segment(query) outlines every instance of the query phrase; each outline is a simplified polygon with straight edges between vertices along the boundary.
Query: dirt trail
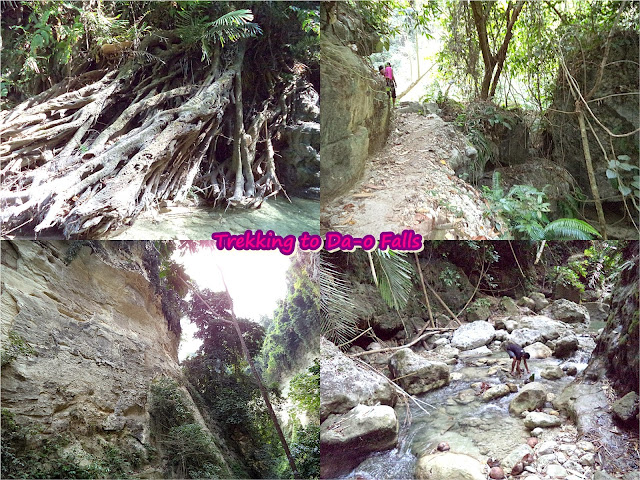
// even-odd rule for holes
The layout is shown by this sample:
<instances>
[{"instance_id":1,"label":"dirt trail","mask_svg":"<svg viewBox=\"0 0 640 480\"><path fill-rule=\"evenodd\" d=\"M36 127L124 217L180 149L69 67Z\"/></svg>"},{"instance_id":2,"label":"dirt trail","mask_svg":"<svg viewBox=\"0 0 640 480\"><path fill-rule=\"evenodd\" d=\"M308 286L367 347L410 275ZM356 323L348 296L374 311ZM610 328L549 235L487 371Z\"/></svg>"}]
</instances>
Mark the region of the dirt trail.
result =
<instances>
[{"instance_id":1,"label":"dirt trail","mask_svg":"<svg viewBox=\"0 0 640 480\"><path fill-rule=\"evenodd\" d=\"M396 113L392 132L384 149L370 158L363 177L350 192L323 205L321 213L321 232L336 231L354 236L377 235L384 231L400 231L411 228L426 239L497 239L500 233L499 225L483 216L486 206L479 193L475 188L457 177L449 164L454 149L464 153L466 146L464 136L435 114L424 116L418 113Z\"/></svg>"}]
</instances>

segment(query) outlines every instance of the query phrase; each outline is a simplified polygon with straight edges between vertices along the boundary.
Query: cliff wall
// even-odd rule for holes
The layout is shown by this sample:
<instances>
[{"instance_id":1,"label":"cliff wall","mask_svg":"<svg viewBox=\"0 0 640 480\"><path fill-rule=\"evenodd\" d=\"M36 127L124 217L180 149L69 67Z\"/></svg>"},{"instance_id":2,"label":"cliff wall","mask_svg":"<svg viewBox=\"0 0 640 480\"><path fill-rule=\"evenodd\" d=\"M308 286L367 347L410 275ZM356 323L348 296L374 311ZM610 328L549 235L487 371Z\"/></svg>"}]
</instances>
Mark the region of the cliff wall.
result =
<instances>
[{"instance_id":1,"label":"cliff wall","mask_svg":"<svg viewBox=\"0 0 640 480\"><path fill-rule=\"evenodd\" d=\"M339 4L335 18L326 12L321 12L321 19L332 18L321 24L321 139L321 201L327 201L349 189L363 174L367 157L384 145L389 133L391 113L391 105L384 88L383 80L366 61L363 57L372 53L379 43L374 34L368 34L358 14L345 2L333 2ZM326 9L323 2L321 9Z\"/></svg>"},{"instance_id":2,"label":"cliff wall","mask_svg":"<svg viewBox=\"0 0 640 480\"><path fill-rule=\"evenodd\" d=\"M28 440L36 445L45 439L64 437L65 452L82 466L102 457L108 448L116 448L129 458L138 458L141 470L148 469L156 476L167 467L158 455L148 455L163 449L154 431L154 420L150 413L152 384L159 379L172 379L202 430L210 434L186 389L178 363L177 352L180 331L170 312L166 297L157 287L159 261L151 242L74 242L2 241L2 290L1 303L3 428L5 424L5 413L9 412L17 424L37 433ZM220 470L230 472L222 454L216 445L217 462Z\"/></svg>"}]
</instances>

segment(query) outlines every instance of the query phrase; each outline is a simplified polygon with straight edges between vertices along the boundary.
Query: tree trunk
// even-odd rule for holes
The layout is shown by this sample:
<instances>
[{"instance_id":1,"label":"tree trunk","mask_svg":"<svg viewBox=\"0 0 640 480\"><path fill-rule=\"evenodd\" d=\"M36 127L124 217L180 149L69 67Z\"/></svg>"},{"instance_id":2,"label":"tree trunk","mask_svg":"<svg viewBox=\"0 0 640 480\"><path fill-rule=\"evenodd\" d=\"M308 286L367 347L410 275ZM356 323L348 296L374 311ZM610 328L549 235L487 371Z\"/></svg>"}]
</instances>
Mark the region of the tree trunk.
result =
<instances>
[{"instance_id":1,"label":"tree trunk","mask_svg":"<svg viewBox=\"0 0 640 480\"><path fill-rule=\"evenodd\" d=\"M67 238L97 238L116 228L130 224L139 213L163 200L182 200L195 182L201 191L213 192L233 205L259 205L264 197L282 189L276 177L272 149L266 174L253 172L259 130L266 124L271 125L264 131L272 135L285 126L289 107L299 75L275 85L276 103L270 99L257 100L261 105L243 105L241 70L244 58L244 43L216 49L211 64L200 67L177 37L170 32L146 37L135 52L124 53L118 68L94 70L66 80L9 111L0 113L0 173L2 177L0 196L0 234L25 236L62 235ZM233 128L233 157L218 136ZM248 111L258 112L247 133L244 128L243 106ZM228 114L231 101L235 99L235 114ZM262 188L256 189L255 174L261 181ZM224 154L216 156L217 147L225 149Z\"/></svg>"},{"instance_id":2,"label":"tree trunk","mask_svg":"<svg viewBox=\"0 0 640 480\"><path fill-rule=\"evenodd\" d=\"M276 415L269 399L268 393L254 364L241 332L233 306L233 301L229 293L224 277L222 276L223 283L231 306L230 310L234 327L238 335L245 358L249 364L252 372L265 402L270 418L275 428L284 450L295 479L300 478L293 456L292 456L285 437L280 426Z\"/></svg>"}]
</instances>

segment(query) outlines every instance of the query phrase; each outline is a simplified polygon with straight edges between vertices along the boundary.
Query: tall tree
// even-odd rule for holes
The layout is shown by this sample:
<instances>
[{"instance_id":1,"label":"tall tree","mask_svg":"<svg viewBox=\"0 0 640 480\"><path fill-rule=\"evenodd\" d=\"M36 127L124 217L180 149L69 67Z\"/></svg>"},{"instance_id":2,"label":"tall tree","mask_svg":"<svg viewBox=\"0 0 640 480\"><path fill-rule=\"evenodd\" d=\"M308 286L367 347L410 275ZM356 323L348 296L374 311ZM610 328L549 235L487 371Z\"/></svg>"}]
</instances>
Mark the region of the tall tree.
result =
<instances>
[{"instance_id":1,"label":"tall tree","mask_svg":"<svg viewBox=\"0 0 640 480\"><path fill-rule=\"evenodd\" d=\"M506 22L504 38L495 54L491 51L491 46L489 40L488 27L491 12L496 7L493 1L484 2L478 1L470 2L484 64L484 74L481 87L480 98L486 100L494 96L506 57L509 44L513 36L513 27L524 5L525 1L508 2L506 10L502 16Z\"/></svg>"}]
</instances>

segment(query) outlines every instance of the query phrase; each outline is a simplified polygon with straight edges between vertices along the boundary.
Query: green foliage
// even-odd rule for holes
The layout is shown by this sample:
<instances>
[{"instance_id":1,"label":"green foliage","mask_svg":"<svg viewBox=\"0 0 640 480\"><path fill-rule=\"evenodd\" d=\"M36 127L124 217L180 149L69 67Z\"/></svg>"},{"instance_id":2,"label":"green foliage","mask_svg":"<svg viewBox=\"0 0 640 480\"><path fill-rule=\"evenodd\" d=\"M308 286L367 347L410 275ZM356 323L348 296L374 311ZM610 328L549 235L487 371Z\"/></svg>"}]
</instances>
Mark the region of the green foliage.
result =
<instances>
[{"instance_id":1,"label":"green foliage","mask_svg":"<svg viewBox=\"0 0 640 480\"><path fill-rule=\"evenodd\" d=\"M378 278L378 285L381 296L387 305L399 311L406 307L413 285L413 267L406 259L404 253L398 253L389 249L384 251L377 249L373 258L373 269L372 273Z\"/></svg>"},{"instance_id":2,"label":"green foliage","mask_svg":"<svg viewBox=\"0 0 640 480\"><path fill-rule=\"evenodd\" d=\"M10 331L7 336L7 340L3 342L2 348L0 351L1 365L3 368L9 365L19 356L25 355L23 356L37 355L37 353L33 347L29 344L15 331Z\"/></svg>"},{"instance_id":3,"label":"green foliage","mask_svg":"<svg viewBox=\"0 0 640 480\"><path fill-rule=\"evenodd\" d=\"M295 460L296 466L301 478L310 479L318 479L320 475L320 447L319 443L320 433L320 425L310 424L305 427L298 430L290 447L291 452Z\"/></svg>"},{"instance_id":4,"label":"green foliage","mask_svg":"<svg viewBox=\"0 0 640 480\"><path fill-rule=\"evenodd\" d=\"M461 286L460 281L461 277L458 271L450 267L445 267L439 274L439 279L446 287Z\"/></svg>"},{"instance_id":5,"label":"green foliage","mask_svg":"<svg viewBox=\"0 0 640 480\"><path fill-rule=\"evenodd\" d=\"M556 281L567 287L571 287L576 289L581 292L585 292L585 285L581 280L581 276L573 269L569 267L563 266L555 266L553 270Z\"/></svg>"},{"instance_id":6,"label":"green foliage","mask_svg":"<svg viewBox=\"0 0 640 480\"><path fill-rule=\"evenodd\" d=\"M337 345L345 345L358 335L358 315L349 292L352 287L346 276L332 265L327 256L321 255L320 272L320 304L322 324L321 333L326 338Z\"/></svg>"},{"instance_id":7,"label":"green foliage","mask_svg":"<svg viewBox=\"0 0 640 480\"><path fill-rule=\"evenodd\" d=\"M180 478L219 478L222 471L221 462L212 438L199 424L195 423L194 415L184 393L173 379L162 378L152 384L151 389L151 401L149 412L153 419L155 426L154 430L162 446L163 457L168 467Z\"/></svg>"},{"instance_id":8,"label":"green foliage","mask_svg":"<svg viewBox=\"0 0 640 480\"><path fill-rule=\"evenodd\" d=\"M636 210L640 210L638 202L640 199L640 167L629 163L630 159L629 155L618 155L617 160L610 160L606 171L606 175L612 186L618 190L622 196L631 199Z\"/></svg>"},{"instance_id":9,"label":"green foliage","mask_svg":"<svg viewBox=\"0 0 640 480\"><path fill-rule=\"evenodd\" d=\"M306 371L297 375L290 381L290 387L289 398L295 403L297 411L304 412L313 418L319 418L320 398L320 367L319 360L315 359L313 365Z\"/></svg>"},{"instance_id":10,"label":"green foliage","mask_svg":"<svg viewBox=\"0 0 640 480\"><path fill-rule=\"evenodd\" d=\"M179 385L174 380L167 378L162 378L151 385L151 402L149 411L160 432L165 432L176 426L188 423L192 423L194 420L193 414L183 393L179 388Z\"/></svg>"},{"instance_id":11,"label":"green foliage","mask_svg":"<svg viewBox=\"0 0 640 480\"><path fill-rule=\"evenodd\" d=\"M1 461L1 470L2 478L57 478L74 479L97 478L131 478L132 468L140 466L141 460L138 455L125 453L109 443L104 447L101 455L89 456L82 466L74 456L64 451L71 441L69 437L61 435L43 439L41 433L44 427L25 427L18 424L15 420L14 414L6 408L2 408L1 415L2 422Z\"/></svg>"},{"instance_id":12,"label":"green foliage","mask_svg":"<svg viewBox=\"0 0 640 480\"><path fill-rule=\"evenodd\" d=\"M560 219L550 222L546 214L549 212L549 205L546 201L546 194L531 186L521 185L515 185L505 194L500 184L500 172L494 172L492 189L483 185L484 196L489 203L489 214L493 216L499 216L507 221L509 226L517 239L525 239L538 240L549 239L560 240L583 239L587 240L600 235L596 230L584 221L576 219Z\"/></svg>"},{"instance_id":13,"label":"green foliage","mask_svg":"<svg viewBox=\"0 0 640 480\"><path fill-rule=\"evenodd\" d=\"M202 60L209 64L213 60L215 44L219 43L222 48L226 43L233 43L241 39L253 37L262 33L260 26L251 22L254 17L250 10L245 9L229 12L212 21L207 11L203 11L204 5L195 3L190 5L184 10L177 10L179 22L176 32L188 46L197 46L202 51Z\"/></svg>"}]
</instances>

